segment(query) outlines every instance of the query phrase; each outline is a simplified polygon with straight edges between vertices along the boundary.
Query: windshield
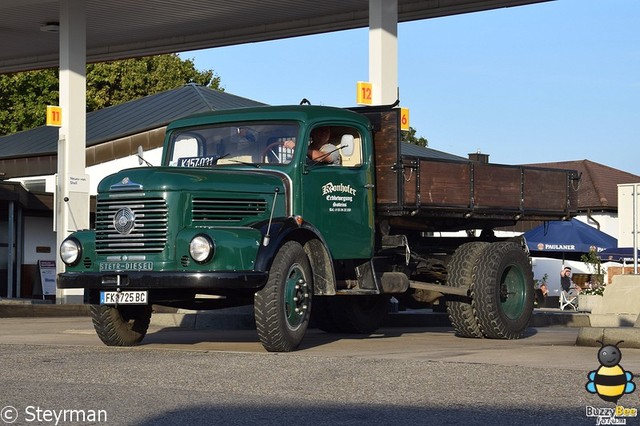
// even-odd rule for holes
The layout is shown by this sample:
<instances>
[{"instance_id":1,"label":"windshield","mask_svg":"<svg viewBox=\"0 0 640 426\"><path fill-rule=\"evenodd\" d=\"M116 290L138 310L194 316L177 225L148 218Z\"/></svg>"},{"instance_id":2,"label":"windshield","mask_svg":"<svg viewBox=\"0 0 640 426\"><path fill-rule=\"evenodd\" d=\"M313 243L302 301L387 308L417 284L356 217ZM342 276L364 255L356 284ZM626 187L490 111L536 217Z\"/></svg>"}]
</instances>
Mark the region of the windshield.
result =
<instances>
[{"instance_id":1,"label":"windshield","mask_svg":"<svg viewBox=\"0 0 640 426\"><path fill-rule=\"evenodd\" d=\"M168 165L176 167L210 167L231 164L249 164L257 166L263 164L289 164L293 157L293 149L284 146L294 146L298 131L298 125L294 123L257 123L226 124L214 126L184 129L179 129L173 132L169 148Z\"/></svg>"}]
</instances>

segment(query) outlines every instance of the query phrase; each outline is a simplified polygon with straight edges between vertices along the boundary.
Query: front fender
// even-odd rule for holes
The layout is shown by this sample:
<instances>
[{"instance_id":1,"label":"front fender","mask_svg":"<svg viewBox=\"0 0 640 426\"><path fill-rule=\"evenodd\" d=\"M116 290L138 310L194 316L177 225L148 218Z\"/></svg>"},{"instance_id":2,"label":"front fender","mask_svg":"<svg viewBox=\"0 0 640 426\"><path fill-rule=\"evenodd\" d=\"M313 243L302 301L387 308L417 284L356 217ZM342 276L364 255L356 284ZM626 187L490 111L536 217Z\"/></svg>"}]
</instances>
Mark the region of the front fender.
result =
<instances>
[{"instance_id":1,"label":"front fender","mask_svg":"<svg viewBox=\"0 0 640 426\"><path fill-rule=\"evenodd\" d=\"M322 236L317 229L309 224L298 225L293 217L284 217L280 218L274 218L270 225L264 222L257 226L263 236L262 240L257 252L255 265L254 269L260 271L267 271L270 269L273 259L281 246L287 241L292 240L299 241L303 246L306 239L294 238L294 235L299 237L310 234L307 238L317 238L322 240Z\"/></svg>"},{"instance_id":2,"label":"front fender","mask_svg":"<svg viewBox=\"0 0 640 426\"><path fill-rule=\"evenodd\" d=\"M294 218L286 218L274 219L269 230L269 238L264 238L256 256L255 270L269 272L275 256L280 248L287 241L294 240L302 244L311 264L314 277L314 294L331 295L335 294L336 284L332 259L324 239L318 229L308 222L298 225ZM261 228L262 234L266 236L267 227L265 223Z\"/></svg>"}]
</instances>

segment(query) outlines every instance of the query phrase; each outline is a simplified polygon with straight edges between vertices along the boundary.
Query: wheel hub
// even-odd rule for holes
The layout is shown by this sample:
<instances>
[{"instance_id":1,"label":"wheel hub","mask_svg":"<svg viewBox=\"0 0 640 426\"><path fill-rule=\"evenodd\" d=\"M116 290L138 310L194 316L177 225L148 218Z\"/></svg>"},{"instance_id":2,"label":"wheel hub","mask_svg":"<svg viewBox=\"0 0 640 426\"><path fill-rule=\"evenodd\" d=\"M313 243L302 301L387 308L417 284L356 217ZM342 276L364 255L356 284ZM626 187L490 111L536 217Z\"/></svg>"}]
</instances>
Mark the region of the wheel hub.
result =
<instances>
[{"instance_id":1,"label":"wheel hub","mask_svg":"<svg viewBox=\"0 0 640 426\"><path fill-rule=\"evenodd\" d=\"M309 287L303 272L300 266L296 264L292 266L288 274L286 281L284 300L285 302L285 314L288 325L293 328L300 326L303 322L309 310Z\"/></svg>"},{"instance_id":2,"label":"wheel hub","mask_svg":"<svg viewBox=\"0 0 640 426\"><path fill-rule=\"evenodd\" d=\"M500 287L500 294L502 310L506 316L512 319L516 319L523 313L525 304L524 296L526 291L526 283L525 278L519 269L515 267L506 268Z\"/></svg>"}]
</instances>

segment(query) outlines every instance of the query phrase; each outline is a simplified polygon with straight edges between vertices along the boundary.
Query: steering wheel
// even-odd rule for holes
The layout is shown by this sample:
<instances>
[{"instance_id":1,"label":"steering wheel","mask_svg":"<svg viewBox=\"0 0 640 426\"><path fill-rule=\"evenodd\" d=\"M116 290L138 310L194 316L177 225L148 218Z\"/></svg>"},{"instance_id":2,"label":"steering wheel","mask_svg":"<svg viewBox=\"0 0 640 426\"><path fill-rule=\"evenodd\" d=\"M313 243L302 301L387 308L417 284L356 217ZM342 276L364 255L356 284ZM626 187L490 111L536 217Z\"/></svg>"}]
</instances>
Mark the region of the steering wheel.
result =
<instances>
[{"instance_id":1,"label":"steering wheel","mask_svg":"<svg viewBox=\"0 0 640 426\"><path fill-rule=\"evenodd\" d=\"M286 163L290 161L293 155L293 149L284 147L285 141L279 141L268 145L265 147L260 156L262 163Z\"/></svg>"}]
</instances>

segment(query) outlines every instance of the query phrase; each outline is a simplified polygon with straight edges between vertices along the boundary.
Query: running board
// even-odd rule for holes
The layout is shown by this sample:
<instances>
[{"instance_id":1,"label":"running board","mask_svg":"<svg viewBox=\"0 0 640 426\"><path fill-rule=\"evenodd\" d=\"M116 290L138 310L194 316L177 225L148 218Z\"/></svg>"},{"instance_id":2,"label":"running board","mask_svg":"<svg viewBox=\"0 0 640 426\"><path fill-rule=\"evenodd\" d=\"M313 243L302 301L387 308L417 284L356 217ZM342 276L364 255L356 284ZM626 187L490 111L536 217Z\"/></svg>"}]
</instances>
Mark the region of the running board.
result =
<instances>
[{"instance_id":1,"label":"running board","mask_svg":"<svg viewBox=\"0 0 640 426\"><path fill-rule=\"evenodd\" d=\"M409 280L409 287L412 288L437 292L443 294L441 295L447 294L460 296L469 297L470 287L454 287L436 284L427 283L416 281Z\"/></svg>"},{"instance_id":2,"label":"running board","mask_svg":"<svg viewBox=\"0 0 640 426\"><path fill-rule=\"evenodd\" d=\"M346 289L342 290L337 290L334 295L376 295L381 294L378 290L358 289Z\"/></svg>"}]
</instances>

